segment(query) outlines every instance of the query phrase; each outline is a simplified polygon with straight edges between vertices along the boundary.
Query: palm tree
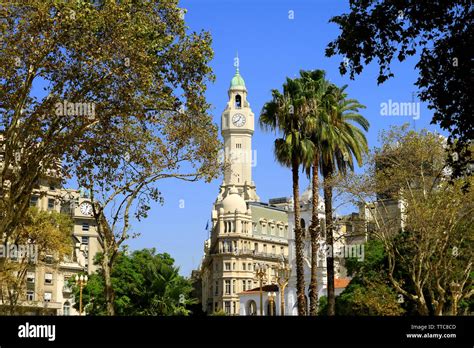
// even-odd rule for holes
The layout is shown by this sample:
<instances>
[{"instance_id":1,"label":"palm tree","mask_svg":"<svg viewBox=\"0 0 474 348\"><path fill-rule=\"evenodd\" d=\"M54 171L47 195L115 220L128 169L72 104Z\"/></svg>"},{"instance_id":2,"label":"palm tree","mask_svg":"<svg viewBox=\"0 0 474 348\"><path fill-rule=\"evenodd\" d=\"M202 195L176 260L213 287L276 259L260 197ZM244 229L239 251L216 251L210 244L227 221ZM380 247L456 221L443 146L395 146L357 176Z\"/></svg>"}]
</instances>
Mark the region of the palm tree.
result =
<instances>
[{"instance_id":1,"label":"palm tree","mask_svg":"<svg viewBox=\"0 0 474 348\"><path fill-rule=\"evenodd\" d=\"M322 137L321 132L326 125L328 121L326 110L323 106L323 98L328 88L329 84L325 77L325 72L321 70L316 70L312 71L300 71L300 80L304 87L306 103L306 114L307 133L314 145L315 149L313 158L308 162L304 164L306 172L312 183L312 217L309 229L311 241L311 276L309 290L310 305L309 310L309 314L313 316L317 315L318 301L317 267L318 261L318 241L320 237L320 227L318 214L319 196L319 181L320 151L319 146Z\"/></svg>"},{"instance_id":2,"label":"palm tree","mask_svg":"<svg viewBox=\"0 0 474 348\"><path fill-rule=\"evenodd\" d=\"M363 116L358 113L359 109L366 108L354 99L347 99L347 95L344 91L347 86L340 88L330 85L323 99L323 105L328 121L321 131L321 136L319 144L320 155L321 171L323 178L323 185L325 208L326 230L326 242L331 252L327 256L327 271L328 315L335 315L334 261L332 250L334 245L333 230L332 191L333 187L332 178L337 171L343 176L349 170L354 171L354 157L359 165L362 165L362 155L368 152L367 140L364 134L358 127L359 125L364 131L368 131L369 123Z\"/></svg>"},{"instance_id":3,"label":"palm tree","mask_svg":"<svg viewBox=\"0 0 474 348\"><path fill-rule=\"evenodd\" d=\"M277 131L281 133L283 137L275 139L275 145L274 150L277 161L281 164L292 169L293 199L294 197L294 211L296 262L297 284L297 293L298 315L306 315L306 307L304 273L303 244L303 233L300 222L299 189L299 168L301 164L309 161L313 156L314 146L303 130L306 128L304 115L305 99L303 93L303 86L300 81L287 78L283 86L283 94L276 90L272 90L272 100L266 103L263 107L259 120L261 128L265 130Z\"/></svg>"}]
</instances>

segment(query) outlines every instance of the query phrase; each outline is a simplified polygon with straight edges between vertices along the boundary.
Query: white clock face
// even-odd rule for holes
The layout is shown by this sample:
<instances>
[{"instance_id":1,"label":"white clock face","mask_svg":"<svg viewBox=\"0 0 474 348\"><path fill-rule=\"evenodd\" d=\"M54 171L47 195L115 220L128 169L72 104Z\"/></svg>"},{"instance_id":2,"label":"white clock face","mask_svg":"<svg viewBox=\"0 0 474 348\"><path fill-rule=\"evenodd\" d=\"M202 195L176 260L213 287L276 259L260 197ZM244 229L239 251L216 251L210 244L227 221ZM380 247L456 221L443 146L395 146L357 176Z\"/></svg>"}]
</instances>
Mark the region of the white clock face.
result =
<instances>
[{"instance_id":1,"label":"white clock face","mask_svg":"<svg viewBox=\"0 0 474 348\"><path fill-rule=\"evenodd\" d=\"M246 120L245 115L237 113L239 114L235 114L232 118L232 121L235 126L240 127L244 126L246 122Z\"/></svg>"},{"instance_id":2,"label":"white clock face","mask_svg":"<svg viewBox=\"0 0 474 348\"><path fill-rule=\"evenodd\" d=\"M92 207L91 203L87 202L85 202L80 205L80 210L83 215L87 215L88 216L92 215Z\"/></svg>"}]
</instances>

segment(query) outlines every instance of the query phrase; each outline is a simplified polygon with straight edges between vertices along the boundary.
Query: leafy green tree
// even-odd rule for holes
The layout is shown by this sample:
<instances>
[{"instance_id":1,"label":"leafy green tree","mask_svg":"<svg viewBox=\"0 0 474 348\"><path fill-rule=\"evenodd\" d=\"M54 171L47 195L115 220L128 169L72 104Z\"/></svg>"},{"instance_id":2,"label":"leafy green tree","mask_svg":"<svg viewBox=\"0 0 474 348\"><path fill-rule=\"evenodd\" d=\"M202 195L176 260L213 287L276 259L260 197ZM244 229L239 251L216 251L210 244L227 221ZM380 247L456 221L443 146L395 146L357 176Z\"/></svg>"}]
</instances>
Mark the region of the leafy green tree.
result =
<instances>
[{"instance_id":1,"label":"leafy green tree","mask_svg":"<svg viewBox=\"0 0 474 348\"><path fill-rule=\"evenodd\" d=\"M474 136L474 126L472 114L473 104L472 98L473 82L471 76L473 65L472 56L466 48L471 46L473 38L472 27L473 9L471 1L463 0L419 2L404 0L400 1L378 0L350 0L350 13L333 17L331 21L337 24L341 30L340 35L327 46L326 56L341 54L346 58L340 65L340 73L345 74L349 69L351 78L362 72L364 66L376 60L379 66L378 83L382 83L394 75L391 71L390 66L393 60L397 59L401 62L410 56L418 55L417 67L419 74L416 84L420 89L419 98L429 103L428 107L434 111L432 123L437 123L442 128L450 132L449 142L453 145L450 149L459 155L447 159L452 168L452 175L456 177L466 172L466 164L473 164L470 145Z\"/></svg>"},{"instance_id":2,"label":"leafy green tree","mask_svg":"<svg viewBox=\"0 0 474 348\"><path fill-rule=\"evenodd\" d=\"M128 237L128 218L124 212L130 201L139 202L138 215L144 217L148 207L147 199L158 199L158 190L150 184L153 179L166 177L209 178L215 175L218 149L217 130L207 112L208 108L204 95L207 81L214 79L208 63L213 56L209 32L192 32L185 26L183 9L178 7L178 0L125 1L78 1L32 0L27 2L3 1L0 10L0 139L3 150L0 166L0 235L3 242L14 241L27 211L32 191L37 180L52 172L56 181L75 175L82 186L93 193L99 204L95 211L104 246L104 270L109 274L121 240ZM118 198L112 203L121 208L118 219L124 222L119 230L113 228L115 214L108 218L99 211L107 208L107 199L113 196ZM108 275L106 290L110 301L113 297ZM101 201L99 191L107 198ZM114 313L111 305L108 313ZM125 161L127 169L122 170Z\"/></svg>"},{"instance_id":3,"label":"leafy green tree","mask_svg":"<svg viewBox=\"0 0 474 348\"><path fill-rule=\"evenodd\" d=\"M276 131L280 133L282 137L275 139L274 150L276 159L281 164L292 169L292 184L293 188L295 236L297 288L298 315L306 315L306 304L304 279L303 232L300 221L299 184L299 168L304 163L308 163L313 158L314 152L314 146L305 131L306 126L305 123L305 109L307 105L305 96L303 92L303 85L300 80L287 78L283 86L283 94L276 90L272 90L272 100L268 102L264 105L259 119L260 125L264 130Z\"/></svg>"},{"instance_id":4,"label":"leafy green tree","mask_svg":"<svg viewBox=\"0 0 474 348\"><path fill-rule=\"evenodd\" d=\"M406 313L406 303L400 303L399 298L386 275L387 265L387 257L384 248L383 243L377 240L370 240L365 244L364 253L364 259L362 262L356 258L350 258L346 260L346 266L349 275L353 277L350 283L346 288L336 299L336 313L339 315L354 316L385 316L383 315L398 316ZM327 308L328 304L327 297L323 296L320 300L319 315L327 315Z\"/></svg>"},{"instance_id":5,"label":"leafy green tree","mask_svg":"<svg viewBox=\"0 0 474 348\"><path fill-rule=\"evenodd\" d=\"M72 255L72 249L73 243L72 236L73 222L69 216L55 211L43 211L34 207L28 209L25 217L18 228L18 234L14 244L18 246L31 246L27 253L22 255L18 254L15 258L4 256L0 257L0 299L3 304L7 304L5 312L10 315L21 313L21 303L25 301L24 294L26 286L26 276L28 271L35 267L44 263L47 255L53 255L52 262L57 264L62 261L64 257ZM4 309L0 307L0 312Z\"/></svg>"},{"instance_id":6,"label":"leafy green tree","mask_svg":"<svg viewBox=\"0 0 474 348\"><path fill-rule=\"evenodd\" d=\"M191 311L186 307L194 304L198 301L190 297L192 290L191 282L179 275L179 269L174 266L174 261L169 254L157 254L153 248L135 251L128 255L122 252L117 257L116 264L112 272L112 285L116 295L114 305L117 315L189 315ZM87 285L83 291L83 299L86 311L90 315L108 315L107 303L104 293L105 282L103 273L100 269L96 274L92 275ZM78 290L75 286L74 292L77 298ZM103 255L99 255L98 262Z\"/></svg>"},{"instance_id":7,"label":"leafy green tree","mask_svg":"<svg viewBox=\"0 0 474 348\"><path fill-rule=\"evenodd\" d=\"M388 262L383 243L377 240L370 240L365 244L364 253L364 259L362 262L356 258L350 258L346 260L346 265L348 273L353 278L348 286L336 299L336 311L338 315L367 315L371 316L392 315L403 315L405 311L400 302L396 292L392 286L386 274Z\"/></svg>"},{"instance_id":8,"label":"leafy green tree","mask_svg":"<svg viewBox=\"0 0 474 348\"><path fill-rule=\"evenodd\" d=\"M374 238L383 244L386 257L386 273L391 285L403 302L410 302L418 315L439 315L448 314L457 315L460 308L465 311L466 305L472 299L472 262L473 258L472 247L474 235L473 218L473 190L463 191L464 180L472 181L472 177L456 179L449 183L449 167L444 160L445 142L443 137L424 130L417 132L410 130L406 125L381 133L382 146L371 153L368 160L367 173L350 177L340 188L354 197L364 208L369 226L369 238Z\"/></svg>"}]
</instances>

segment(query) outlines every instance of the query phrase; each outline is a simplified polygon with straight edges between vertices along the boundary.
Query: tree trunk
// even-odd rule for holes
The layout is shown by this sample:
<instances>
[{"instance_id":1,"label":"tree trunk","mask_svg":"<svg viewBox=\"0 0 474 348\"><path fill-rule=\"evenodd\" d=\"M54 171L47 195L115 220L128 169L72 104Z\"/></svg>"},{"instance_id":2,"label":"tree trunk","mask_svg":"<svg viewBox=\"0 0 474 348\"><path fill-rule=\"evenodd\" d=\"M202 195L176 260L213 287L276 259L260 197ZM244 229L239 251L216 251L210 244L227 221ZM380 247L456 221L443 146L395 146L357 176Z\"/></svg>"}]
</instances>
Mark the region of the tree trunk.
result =
<instances>
[{"instance_id":1,"label":"tree trunk","mask_svg":"<svg viewBox=\"0 0 474 348\"><path fill-rule=\"evenodd\" d=\"M115 315L114 303L115 295L112 285L111 278L111 265L109 257L109 251L108 247L105 247L104 250L102 266L103 267L105 287L104 287L106 303L107 314L111 316ZM104 247L105 245L107 243L104 243Z\"/></svg>"},{"instance_id":2,"label":"tree trunk","mask_svg":"<svg viewBox=\"0 0 474 348\"><path fill-rule=\"evenodd\" d=\"M299 190L299 177L298 172L299 166L297 161L293 159L292 164L293 194L294 200L295 236L296 265L297 281L297 299L298 313L301 317L306 315L306 307L305 290L303 256L303 239L300 221L300 213Z\"/></svg>"},{"instance_id":3,"label":"tree trunk","mask_svg":"<svg viewBox=\"0 0 474 348\"><path fill-rule=\"evenodd\" d=\"M309 296L310 298L310 309L309 311L311 316L316 316L318 311L318 289L317 278L318 256L319 219L318 216L319 192L319 184L318 169L319 159L317 154L313 162L312 173L312 220L310 228L311 244L311 276Z\"/></svg>"},{"instance_id":4,"label":"tree trunk","mask_svg":"<svg viewBox=\"0 0 474 348\"><path fill-rule=\"evenodd\" d=\"M325 208L326 230L326 237L327 251L328 253L326 258L327 270L327 293L328 303L327 312L328 316L335 316L335 300L334 269L334 259L333 257L334 253L333 246L334 248L333 232L332 191L332 187L329 182L332 176L332 170L330 167L325 174L324 179L324 194Z\"/></svg>"}]
</instances>

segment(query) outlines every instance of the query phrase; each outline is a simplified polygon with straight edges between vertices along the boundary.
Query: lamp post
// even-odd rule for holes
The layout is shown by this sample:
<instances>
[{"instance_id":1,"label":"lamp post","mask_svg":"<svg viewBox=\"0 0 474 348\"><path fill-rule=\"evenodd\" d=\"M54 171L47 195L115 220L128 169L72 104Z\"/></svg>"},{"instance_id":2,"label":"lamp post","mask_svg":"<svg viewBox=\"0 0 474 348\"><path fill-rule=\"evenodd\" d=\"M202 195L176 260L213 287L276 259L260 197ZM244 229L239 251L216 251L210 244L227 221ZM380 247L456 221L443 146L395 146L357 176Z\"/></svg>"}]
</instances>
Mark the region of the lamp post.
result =
<instances>
[{"instance_id":1,"label":"lamp post","mask_svg":"<svg viewBox=\"0 0 474 348\"><path fill-rule=\"evenodd\" d=\"M263 288L262 290L263 284L263 280L266 279L266 275L267 271L268 268L266 264L259 264L261 263L257 264L255 269L256 273L256 276L259 281L260 287L260 315L263 316Z\"/></svg>"},{"instance_id":2,"label":"lamp post","mask_svg":"<svg viewBox=\"0 0 474 348\"><path fill-rule=\"evenodd\" d=\"M76 275L75 278L76 285L79 286L80 291L79 308L79 315L82 315L82 297L83 287L87 284L88 278L88 276L86 275L79 275L81 276Z\"/></svg>"},{"instance_id":3,"label":"lamp post","mask_svg":"<svg viewBox=\"0 0 474 348\"><path fill-rule=\"evenodd\" d=\"M276 295L276 293L274 292L269 292L267 296L268 296L269 300L270 314L270 316L272 316L276 314L273 311L273 306Z\"/></svg>"},{"instance_id":4,"label":"lamp post","mask_svg":"<svg viewBox=\"0 0 474 348\"><path fill-rule=\"evenodd\" d=\"M285 309L284 291L289 281L291 274L291 270L288 264L282 261L276 270L276 276L280 291L280 312L283 317Z\"/></svg>"}]
</instances>

